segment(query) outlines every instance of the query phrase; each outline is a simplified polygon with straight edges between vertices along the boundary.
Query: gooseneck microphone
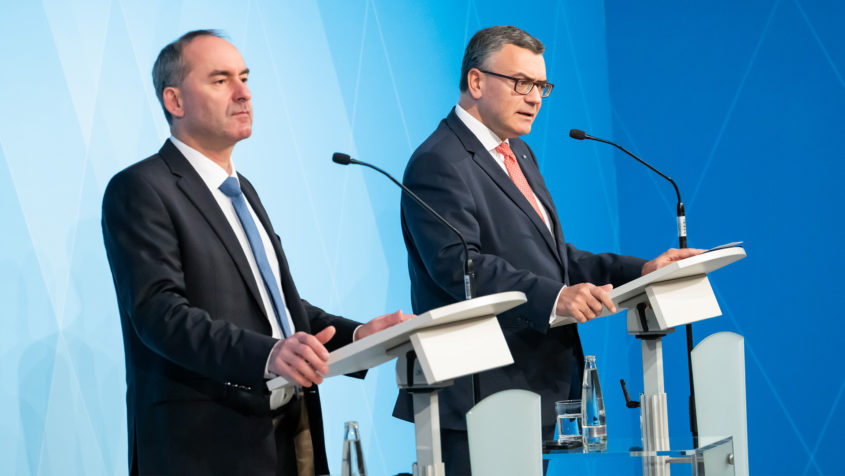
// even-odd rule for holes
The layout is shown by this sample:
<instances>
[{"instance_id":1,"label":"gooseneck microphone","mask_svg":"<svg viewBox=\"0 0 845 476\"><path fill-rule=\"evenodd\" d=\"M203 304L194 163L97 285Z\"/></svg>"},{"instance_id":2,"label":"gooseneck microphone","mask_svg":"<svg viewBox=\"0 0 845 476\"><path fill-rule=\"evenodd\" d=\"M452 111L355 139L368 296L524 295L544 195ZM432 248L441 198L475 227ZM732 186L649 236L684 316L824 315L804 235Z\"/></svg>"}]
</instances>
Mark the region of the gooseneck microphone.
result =
<instances>
[{"instance_id":1,"label":"gooseneck microphone","mask_svg":"<svg viewBox=\"0 0 845 476\"><path fill-rule=\"evenodd\" d=\"M619 149L670 182L674 187L677 197L677 220L679 243L679 248L687 248L687 241L684 206L682 202L678 186L672 179L624 148L617 144L607 140L591 136L581 130L575 129L570 129L570 137L577 140L593 140L611 145ZM685 324L690 392L689 404L691 433L693 438L694 447L698 448L697 413L695 403L695 396L691 358L693 337L691 324Z\"/></svg>"},{"instance_id":2,"label":"gooseneck microphone","mask_svg":"<svg viewBox=\"0 0 845 476\"><path fill-rule=\"evenodd\" d=\"M398 186L418 203L422 207L434 216L457 236L460 240L464 250L464 261L463 265L465 298L468 300L474 298L476 291L475 282L476 274L472 268L472 260L469 255L468 247L465 239L461 232L432 208L424 201L407 187L385 171L374 165L351 158L348 154L335 152L332 157L333 162L342 165L347 165L352 164L365 166L377 171L385 176ZM476 404L481 401L479 377L477 373L472 375L472 389L473 403Z\"/></svg>"},{"instance_id":3,"label":"gooseneck microphone","mask_svg":"<svg viewBox=\"0 0 845 476\"><path fill-rule=\"evenodd\" d=\"M675 181L635 155L619 145L610 141L588 135L584 131L576 129L571 129L569 134L571 138L578 140L592 140L608 144L614 146L650 169L671 183L675 190L677 197L677 222L679 242L679 248L687 248L687 241L685 217L685 212L678 186Z\"/></svg>"},{"instance_id":4,"label":"gooseneck microphone","mask_svg":"<svg viewBox=\"0 0 845 476\"><path fill-rule=\"evenodd\" d=\"M342 165L347 165L352 164L365 166L377 171L385 176L397 185L421 206L434 216L456 235L460 240L464 250L464 261L463 265L465 298L468 300L473 298L476 292L475 281L476 275L472 267L472 260L469 255L468 247L465 239L461 232L439 214L417 195L391 175L380 168L371 164L353 159L346 153L335 152L332 157L333 162Z\"/></svg>"}]
</instances>

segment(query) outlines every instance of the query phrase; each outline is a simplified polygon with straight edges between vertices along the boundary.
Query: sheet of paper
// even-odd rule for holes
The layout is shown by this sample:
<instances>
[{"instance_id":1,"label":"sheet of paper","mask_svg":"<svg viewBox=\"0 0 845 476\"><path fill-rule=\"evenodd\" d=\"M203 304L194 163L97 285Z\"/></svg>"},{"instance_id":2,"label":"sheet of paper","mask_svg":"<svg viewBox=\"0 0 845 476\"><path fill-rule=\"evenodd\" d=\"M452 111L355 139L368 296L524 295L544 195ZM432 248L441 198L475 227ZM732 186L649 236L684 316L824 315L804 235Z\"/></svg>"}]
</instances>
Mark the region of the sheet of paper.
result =
<instances>
[{"instance_id":1,"label":"sheet of paper","mask_svg":"<svg viewBox=\"0 0 845 476\"><path fill-rule=\"evenodd\" d=\"M740 246L743 242L744 241L736 241L738 242L733 242L717 246L709 249L705 251L705 253L728 248Z\"/></svg>"}]
</instances>

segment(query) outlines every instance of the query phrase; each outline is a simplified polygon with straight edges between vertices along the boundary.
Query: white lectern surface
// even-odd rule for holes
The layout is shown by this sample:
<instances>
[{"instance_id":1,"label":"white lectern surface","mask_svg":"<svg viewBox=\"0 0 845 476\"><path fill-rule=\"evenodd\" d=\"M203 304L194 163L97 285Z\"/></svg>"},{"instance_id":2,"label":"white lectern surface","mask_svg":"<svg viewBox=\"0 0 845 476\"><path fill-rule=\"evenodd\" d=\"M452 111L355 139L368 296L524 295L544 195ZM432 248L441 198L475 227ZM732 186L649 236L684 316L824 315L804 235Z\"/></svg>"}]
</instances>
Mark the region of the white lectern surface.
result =
<instances>
[{"instance_id":1,"label":"white lectern surface","mask_svg":"<svg viewBox=\"0 0 845 476\"><path fill-rule=\"evenodd\" d=\"M746 256L745 250L740 247L729 247L705 252L673 263L648 274L640 277L610 291L609 295L617 308L617 313L627 309L623 304L635 297L643 293L646 287L657 284L689 277L705 275L711 272L728 265ZM574 323L575 319L571 317L557 317L551 323L552 327ZM611 314L608 309L604 308L598 317L606 316Z\"/></svg>"},{"instance_id":2,"label":"white lectern surface","mask_svg":"<svg viewBox=\"0 0 845 476\"><path fill-rule=\"evenodd\" d=\"M416 317L342 347L330 353L328 361L329 369L328 377L356 372L374 367L393 359L395 355L388 354L390 350L408 341L411 335L425 329L429 330L448 324L493 316L526 302L524 293L515 291L479 297L468 301L463 301L431 310ZM273 390L288 384L287 380L282 377L278 377L267 382L268 389Z\"/></svg>"}]
</instances>

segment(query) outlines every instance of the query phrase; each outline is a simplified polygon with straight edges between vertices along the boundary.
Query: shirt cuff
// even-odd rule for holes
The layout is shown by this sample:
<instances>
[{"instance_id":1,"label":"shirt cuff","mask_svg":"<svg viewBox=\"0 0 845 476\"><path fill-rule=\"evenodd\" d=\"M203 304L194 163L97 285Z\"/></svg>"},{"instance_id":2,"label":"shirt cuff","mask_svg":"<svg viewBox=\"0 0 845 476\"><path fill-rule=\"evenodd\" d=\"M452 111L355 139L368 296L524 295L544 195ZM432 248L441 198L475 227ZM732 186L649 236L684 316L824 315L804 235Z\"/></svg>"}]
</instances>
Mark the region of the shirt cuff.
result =
<instances>
[{"instance_id":1,"label":"shirt cuff","mask_svg":"<svg viewBox=\"0 0 845 476\"><path fill-rule=\"evenodd\" d=\"M553 304L553 307L550 314L549 324L551 325L555 319L559 317L564 317L562 316L558 316L556 313L556 306L561 294L566 287L566 285L564 285L559 292Z\"/></svg>"},{"instance_id":2,"label":"shirt cuff","mask_svg":"<svg viewBox=\"0 0 845 476\"><path fill-rule=\"evenodd\" d=\"M358 340L358 331L364 326L362 325L358 325L353 332L353 334L352 341L354 342Z\"/></svg>"},{"instance_id":3,"label":"shirt cuff","mask_svg":"<svg viewBox=\"0 0 845 476\"><path fill-rule=\"evenodd\" d=\"M270 357L272 354L272 347L271 350L269 354L265 363L264 374L264 378L268 380L278 377L279 376L269 370Z\"/></svg>"}]
</instances>

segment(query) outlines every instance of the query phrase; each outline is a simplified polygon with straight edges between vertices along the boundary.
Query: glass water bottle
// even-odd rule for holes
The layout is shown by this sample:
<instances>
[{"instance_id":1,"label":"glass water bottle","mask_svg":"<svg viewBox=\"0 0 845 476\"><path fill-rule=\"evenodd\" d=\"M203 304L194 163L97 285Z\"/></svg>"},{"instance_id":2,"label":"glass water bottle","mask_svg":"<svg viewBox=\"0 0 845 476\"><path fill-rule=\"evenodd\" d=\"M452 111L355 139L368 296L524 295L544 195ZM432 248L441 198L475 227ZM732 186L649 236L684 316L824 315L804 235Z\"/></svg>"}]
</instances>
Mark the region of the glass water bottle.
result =
<instances>
[{"instance_id":1,"label":"glass water bottle","mask_svg":"<svg viewBox=\"0 0 845 476\"><path fill-rule=\"evenodd\" d=\"M585 452L606 450L607 444L606 419L605 411L596 364L595 356L586 356L582 387L582 435L583 447Z\"/></svg>"}]
</instances>

